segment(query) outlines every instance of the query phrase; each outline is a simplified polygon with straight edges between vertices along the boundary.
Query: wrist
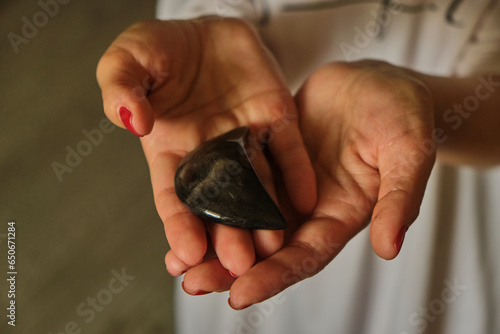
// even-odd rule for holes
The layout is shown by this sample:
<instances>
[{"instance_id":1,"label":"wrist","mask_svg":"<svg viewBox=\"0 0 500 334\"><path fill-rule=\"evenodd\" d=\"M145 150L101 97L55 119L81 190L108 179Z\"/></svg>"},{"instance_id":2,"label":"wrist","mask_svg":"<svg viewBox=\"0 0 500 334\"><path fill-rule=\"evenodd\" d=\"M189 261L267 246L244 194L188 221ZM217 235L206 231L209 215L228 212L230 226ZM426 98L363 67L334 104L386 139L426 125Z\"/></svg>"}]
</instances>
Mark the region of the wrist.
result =
<instances>
[{"instance_id":1,"label":"wrist","mask_svg":"<svg viewBox=\"0 0 500 334\"><path fill-rule=\"evenodd\" d=\"M500 78L492 74L480 75L476 77L442 77L426 75L414 72L416 77L420 79L430 89L434 102L435 141L438 148L438 157L440 161L451 164L466 164L478 167L490 166L500 163L500 149L497 144L500 140L499 130L500 116L498 109L500 102Z\"/></svg>"}]
</instances>

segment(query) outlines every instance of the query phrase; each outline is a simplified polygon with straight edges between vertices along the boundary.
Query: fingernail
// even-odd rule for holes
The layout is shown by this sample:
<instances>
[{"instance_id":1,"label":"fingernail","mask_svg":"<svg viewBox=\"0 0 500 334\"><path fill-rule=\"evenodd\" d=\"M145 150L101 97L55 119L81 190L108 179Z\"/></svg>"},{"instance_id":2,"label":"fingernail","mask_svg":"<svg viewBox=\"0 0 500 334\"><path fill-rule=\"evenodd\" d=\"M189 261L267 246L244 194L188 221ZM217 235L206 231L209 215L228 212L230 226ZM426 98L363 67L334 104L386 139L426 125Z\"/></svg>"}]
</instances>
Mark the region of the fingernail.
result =
<instances>
[{"instance_id":1,"label":"fingernail","mask_svg":"<svg viewBox=\"0 0 500 334\"><path fill-rule=\"evenodd\" d=\"M198 296L205 295L210 293L212 292L203 291L201 290L194 293L189 294L193 296Z\"/></svg>"},{"instance_id":2,"label":"fingernail","mask_svg":"<svg viewBox=\"0 0 500 334\"><path fill-rule=\"evenodd\" d=\"M144 137L138 133L137 133L132 124L132 115L130 111L125 107L122 106L119 111L119 114L123 124L124 124L127 129L135 135L139 137Z\"/></svg>"},{"instance_id":3,"label":"fingernail","mask_svg":"<svg viewBox=\"0 0 500 334\"><path fill-rule=\"evenodd\" d=\"M233 273L232 271L228 270L229 274L234 278L238 278L239 276Z\"/></svg>"},{"instance_id":4,"label":"fingernail","mask_svg":"<svg viewBox=\"0 0 500 334\"><path fill-rule=\"evenodd\" d=\"M182 281L181 286L184 292L190 295L194 296L198 296L205 295L210 293L212 292L202 291L204 290L199 290L195 292L189 292L185 289L184 282L183 283Z\"/></svg>"},{"instance_id":5,"label":"fingernail","mask_svg":"<svg viewBox=\"0 0 500 334\"><path fill-rule=\"evenodd\" d=\"M406 231L408 230L408 226L406 225L400 229L395 241L394 246L396 248L398 255L400 251L405 237Z\"/></svg>"},{"instance_id":6,"label":"fingernail","mask_svg":"<svg viewBox=\"0 0 500 334\"><path fill-rule=\"evenodd\" d=\"M228 303L231 308L238 311L248 308L250 305L245 306L241 307L237 307L233 306L231 302L231 298L228 298Z\"/></svg>"}]
</instances>

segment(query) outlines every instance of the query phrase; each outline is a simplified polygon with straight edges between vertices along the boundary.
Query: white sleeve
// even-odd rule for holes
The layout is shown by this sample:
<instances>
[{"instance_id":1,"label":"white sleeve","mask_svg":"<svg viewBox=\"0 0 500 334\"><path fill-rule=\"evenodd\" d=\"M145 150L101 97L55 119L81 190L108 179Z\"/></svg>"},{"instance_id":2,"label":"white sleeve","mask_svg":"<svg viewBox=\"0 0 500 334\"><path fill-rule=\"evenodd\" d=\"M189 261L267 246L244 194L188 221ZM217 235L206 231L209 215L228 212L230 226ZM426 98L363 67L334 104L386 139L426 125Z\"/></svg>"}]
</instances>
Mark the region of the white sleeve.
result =
<instances>
[{"instance_id":1,"label":"white sleeve","mask_svg":"<svg viewBox=\"0 0 500 334\"><path fill-rule=\"evenodd\" d=\"M243 18L257 25L262 20L264 3L260 0L158 0L156 15L158 19L166 20L179 19L190 19L203 16L214 15L222 17L238 17Z\"/></svg>"},{"instance_id":2,"label":"white sleeve","mask_svg":"<svg viewBox=\"0 0 500 334\"><path fill-rule=\"evenodd\" d=\"M463 76L481 73L493 73L500 74L500 1L494 1L486 10L482 17L479 21L474 33L470 36L469 41L463 48L455 71L459 76Z\"/></svg>"}]
</instances>

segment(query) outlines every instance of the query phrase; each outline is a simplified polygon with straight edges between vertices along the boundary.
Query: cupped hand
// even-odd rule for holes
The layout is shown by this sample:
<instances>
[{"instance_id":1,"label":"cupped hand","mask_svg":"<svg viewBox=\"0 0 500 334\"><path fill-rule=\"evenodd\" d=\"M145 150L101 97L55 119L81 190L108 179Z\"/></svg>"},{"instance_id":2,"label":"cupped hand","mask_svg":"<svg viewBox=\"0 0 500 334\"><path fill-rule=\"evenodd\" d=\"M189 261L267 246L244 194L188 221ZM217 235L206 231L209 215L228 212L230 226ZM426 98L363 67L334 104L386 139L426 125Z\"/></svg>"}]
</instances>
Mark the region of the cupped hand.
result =
<instances>
[{"instance_id":1,"label":"cupped hand","mask_svg":"<svg viewBox=\"0 0 500 334\"><path fill-rule=\"evenodd\" d=\"M184 279L185 290L220 291L230 289L230 305L237 310L269 298L297 282L316 274L329 263L354 236L369 224L372 247L383 259L392 259L400 252L406 230L417 217L427 181L435 160L435 150L432 144L433 116L433 102L429 90L408 71L383 63L372 61L354 63L334 63L317 70L307 81L296 96L302 134L317 176L318 188L318 200L311 216L300 225L283 248L272 256L258 263L237 280L227 278L219 281L207 275L221 266L217 261L208 262L189 270Z\"/></svg>"},{"instance_id":2,"label":"cupped hand","mask_svg":"<svg viewBox=\"0 0 500 334\"><path fill-rule=\"evenodd\" d=\"M165 259L168 271L176 277L204 260L211 246L224 269L224 277L230 271L235 277L244 274L254 263L256 257L266 257L276 252L283 244L283 231L247 231L217 224L206 224L187 210L174 193L174 173L181 159L190 151L207 140L239 126L249 126L256 152L266 142L284 176L286 186L296 209L303 213L311 211L316 201L316 185L314 173L299 131L297 113L294 102L273 59L251 26L241 20L207 17L195 20L179 21L152 21L139 23L126 30L115 40L100 60L97 71L97 78L101 88L106 115L118 126L127 128L141 139L150 170L156 206L165 227L165 232L171 248ZM270 169L260 154L253 162L270 193L274 193ZM299 176L304 182L296 183Z\"/></svg>"}]
</instances>

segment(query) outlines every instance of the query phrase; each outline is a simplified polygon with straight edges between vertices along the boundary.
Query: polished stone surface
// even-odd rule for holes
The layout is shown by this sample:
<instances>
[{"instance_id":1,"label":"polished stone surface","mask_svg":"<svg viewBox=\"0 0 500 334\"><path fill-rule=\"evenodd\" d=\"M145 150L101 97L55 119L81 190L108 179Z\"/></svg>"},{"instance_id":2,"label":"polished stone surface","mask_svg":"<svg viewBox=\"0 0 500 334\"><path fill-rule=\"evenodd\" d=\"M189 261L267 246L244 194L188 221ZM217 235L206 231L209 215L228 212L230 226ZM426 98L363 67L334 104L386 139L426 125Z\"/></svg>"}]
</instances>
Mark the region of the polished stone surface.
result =
<instances>
[{"instance_id":1,"label":"polished stone surface","mask_svg":"<svg viewBox=\"0 0 500 334\"><path fill-rule=\"evenodd\" d=\"M277 206L264 187L253 167L244 148L244 143L249 133L249 127L240 127L221 135L206 142L191 152L181 161L175 176L175 191L182 202L196 215L205 220L213 222L246 229L259 229L276 230L286 228L286 222Z\"/></svg>"}]
</instances>

